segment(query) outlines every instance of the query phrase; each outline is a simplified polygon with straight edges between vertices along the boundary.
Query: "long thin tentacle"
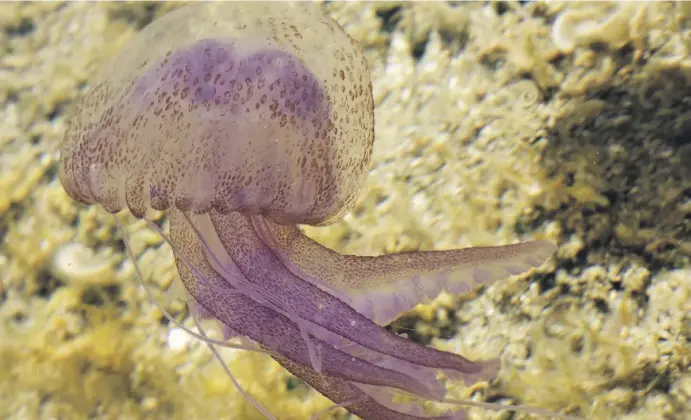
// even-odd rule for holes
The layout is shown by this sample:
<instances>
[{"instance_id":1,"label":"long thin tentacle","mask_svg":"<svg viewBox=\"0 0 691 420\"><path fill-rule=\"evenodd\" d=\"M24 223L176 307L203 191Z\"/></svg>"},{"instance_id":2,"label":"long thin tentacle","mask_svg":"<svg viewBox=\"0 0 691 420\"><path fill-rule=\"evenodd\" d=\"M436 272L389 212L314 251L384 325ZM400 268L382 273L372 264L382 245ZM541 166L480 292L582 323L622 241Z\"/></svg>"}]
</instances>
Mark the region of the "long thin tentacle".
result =
<instances>
[{"instance_id":1,"label":"long thin tentacle","mask_svg":"<svg viewBox=\"0 0 691 420\"><path fill-rule=\"evenodd\" d=\"M220 363L233 384L240 393L258 410L270 420L278 420L270 413L257 401L253 398L244 390L225 363L218 351L213 345L217 344L224 347L247 350L257 351L265 353L271 353L261 349L249 349L244 346L230 344L211 339L207 335L199 323L194 313L192 313L193 320L200 334L197 334L177 322L167 310L157 302L148 286L145 282L133 252L130 247L126 232L117 217L113 215L119 228L122 232L124 244L129 257L132 259L138 278L152 302L157 306L168 320L191 335L198 338L206 344L212 352L214 356Z\"/></svg>"},{"instance_id":2,"label":"long thin tentacle","mask_svg":"<svg viewBox=\"0 0 691 420\"><path fill-rule=\"evenodd\" d=\"M274 416L244 390L230 370L214 345L207 341L204 342L206 344L220 363L227 375L238 390L253 406L270 420L277 420ZM202 335L206 337L206 334L200 324L195 315L193 313L192 317L196 326L200 331Z\"/></svg>"},{"instance_id":3,"label":"long thin tentacle","mask_svg":"<svg viewBox=\"0 0 691 420\"><path fill-rule=\"evenodd\" d=\"M185 326L174 318L155 298L152 291L143 279L143 275L140 270L133 252L131 249L127 239L127 235L119 220L115 219L117 224L123 235L123 241L128 255L133 261L135 271L139 280L151 302L159 309L165 318L174 325L193 337L206 342L222 347L240 350L252 351L271 355L276 354L270 350L257 347L252 347L240 345L218 340L205 336L199 334ZM189 265L190 270L195 270L193 266ZM164 234L164 240L168 241ZM197 272L196 275L202 275Z\"/></svg>"}]
</instances>

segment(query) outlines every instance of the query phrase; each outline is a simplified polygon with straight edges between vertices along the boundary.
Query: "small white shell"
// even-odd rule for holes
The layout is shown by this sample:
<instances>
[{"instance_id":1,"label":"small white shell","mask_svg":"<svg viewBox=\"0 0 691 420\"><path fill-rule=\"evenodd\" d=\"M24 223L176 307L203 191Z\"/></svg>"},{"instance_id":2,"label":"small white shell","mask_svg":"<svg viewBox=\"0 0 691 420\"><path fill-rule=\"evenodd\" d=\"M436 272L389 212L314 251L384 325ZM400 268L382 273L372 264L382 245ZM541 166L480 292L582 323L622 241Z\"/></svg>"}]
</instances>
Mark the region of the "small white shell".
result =
<instances>
[{"instance_id":1,"label":"small white shell","mask_svg":"<svg viewBox=\"0 0 691 420\"><path fill-rule=\"evenodd\" d=\"M80 285L95 284L100 285L112 283L113 279L113 268L111 259L95 255L92 249L87 247L80 243L74 242L69 242L57 248L52 257L50 263L50 272L58 279L68 284L75 284Z\"/></svg>"}]
</instances>

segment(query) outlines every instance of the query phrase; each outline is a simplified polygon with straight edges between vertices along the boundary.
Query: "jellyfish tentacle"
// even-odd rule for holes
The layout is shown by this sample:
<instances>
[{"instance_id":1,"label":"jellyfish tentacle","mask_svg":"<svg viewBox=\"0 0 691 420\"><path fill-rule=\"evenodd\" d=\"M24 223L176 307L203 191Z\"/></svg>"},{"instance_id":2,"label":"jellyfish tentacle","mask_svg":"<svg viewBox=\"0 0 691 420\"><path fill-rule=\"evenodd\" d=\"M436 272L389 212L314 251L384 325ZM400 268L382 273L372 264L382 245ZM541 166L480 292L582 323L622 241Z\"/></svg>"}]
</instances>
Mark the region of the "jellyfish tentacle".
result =
<instances>
[{"instance_id":1,"label":"jellyfish tentacle","mask_svg":"<svg viewBox=\"0 0 691 420\"><path fill-rule=\"evenodd\" d=\"M249 402L270 420L276 420L276 418L257 401L246 392L239 383L225 363L222 357L214 346L219 345L223 347L268 353L268 351L260 348L251 348L244 346L221 342L209 338L193 313L193 318L196 328L200 331L199 335L181 324L154 298L153 294L146 283L128 241L127 234L117 217L113 215L117 226L122 233L126 251L133 262L135 270L139 279L140 283L144 288L150 299L170 322L190 335L198 338L207 345L221 365L235 387Z\"/></svg>"},{"instance_id":2,"label":"jellyfish tentacle","mask_svg":"<svg viewBox=\"0 0 691 420\"><path fill-rule=\"evenodd\" d=\"M317 372L321 372L321 351L317 344L313 343L304 320L298 316L286 305L278 300L275 295L263 293L260 286L256 282L251 282L239 268L236 263L217 242L217 235L203 234L198 226L209 228L209 217L202 215L191 216L182 212L177 213L187 224L190 230L195 233L206 254L206 258L228 283L238 291L245 294L259 303L270 307L274 310L293 320L298 326L300 335L307 346L309 359L312 366ZM218 293L224 293L219 288ZM275 347L280 349L280 343Z\"/></svg>"},{"instance_id":3,"label":"jellyfish tentacle","mask_svg":"<svg viewBox=\"0 0 691 420\"><path fill-rule=\"evenodd\" d=\"M136 258L131 249L125 229L114 214L115 222L123 236L123 242L125 247L125 251L133 262L134 269L138 279L150 300L161 312L166 319L178 328L184 331L191 336L205 342L208 342L214 345L232 349L252 351L272 355L274 352L262 348L244 345L229 343L203 336L189 329L173 317L158 301L154 296L150 288L146 283L140 269ZM159 231L164 239L164 240L169 241L166 235Z\"/></svg>"},{"instance_id":4,"label":"jellyfish tentacle","mask_svg":"<svg viewBox=\"0 0 691 420\"><path fill-rule=\"evenodd\" d=\"M306 344L299 336L300 332L296 323L287 316L259 303L245 294L236 292L213 267L195 233L176 210L170 214L170 239L173 244L178 244L173 249L180 276L185 286L197 302L216 319L265 348L288 358L296 363L310 366L310 361ZM417 395L438 398L443 394L443 388L438 382L416 377L371 363L365 360L334 348L328 343L320 340L311 335L310 339L324 348L323 355L322 374L358 382L401 389ZM187 269L183 258L195 267L195 272Z\"/></svg>"},{"instance_id":5,"label":"jellyfish tentacle","mask_svg":"<svg viewBox=\"0 0 691 420\"><path fill-rule=\"evenodd\" d=\"M355 310L343 301L325 292L304 279L296 276L285 267L272 249L265 244L253 228L249 218L239 213L233 213L222 215L212 211L210 218L214 229L201 232L206 238L216 235L228 256L247 277L251 277L262 292L273 297L290 309L288 312L354 342L379 353L418 365L467 374L466 379L470 382L495 375L498 366L495 361L475 362L458 355L423 346L389 333ZM221 255L222 250L213 250L217 255ZM322 264L327 265L332 261L324 260Z\"/></svg>"},{"instance_id":6,"label":"jellyfish tentacle","mask_svg":"<svg viewBox=\"0 0 691 420\"><path fill-rule=\"evenodd\" d=\"M543 264L556 251L556 245L546 241L534 241L502 246L478 247L444 251L416 251L372 257L341 254L323 246L305 235L294 225L280 225L260 216L253 216L252 221L255 231L293 273L331 294L339 297L361 313L380 325L387 325L405 312L412 310L417 304L428 302L443 291L458 294L466 293L512 275L522 274Z\"/></svg>"},{"instance_id":7,"label":"jellyfish tentacle","mask_svg":"<svg viewBox=\"0 0 691 420\"><path fill-rule=\"evenodd\" d=\"M246 399L269 420L278 420L273 415L249 394L240 384L230 370L219 352L211 342L204 340L205 343L213 354L216 359L217 359L235 387L243 396ZM206 334L195 315L193 315L194 322L197 328L205 338Z\"/></svg>"}]
</instances>

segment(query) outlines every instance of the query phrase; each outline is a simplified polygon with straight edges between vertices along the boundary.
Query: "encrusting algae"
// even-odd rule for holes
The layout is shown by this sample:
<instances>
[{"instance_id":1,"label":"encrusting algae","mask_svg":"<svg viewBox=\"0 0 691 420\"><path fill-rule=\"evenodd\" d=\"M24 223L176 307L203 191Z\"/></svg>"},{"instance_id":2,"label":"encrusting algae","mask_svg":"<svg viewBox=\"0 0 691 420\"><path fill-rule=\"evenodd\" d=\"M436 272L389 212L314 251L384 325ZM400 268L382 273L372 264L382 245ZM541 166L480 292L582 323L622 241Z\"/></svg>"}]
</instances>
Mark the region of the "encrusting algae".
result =
<instances>
[{"instance_id":1,"label":"encrusting algae","mask_svg":"<svg viewBox=\"0 0 691 420\"><path fill-rule=\"evenodd\" d=\"M468 300L444 295L393 324L417 340L473 358L501 355L505 366L501 377L487 385L452 390L459 397L525 404L595 419L683 419L690 415L691 384L689 347L690 327L689 221L688 112L688 15L685 3L633 3L632 10L614 3L506 2L490 4L333 3L323 6L364 46L373 72L377 120L374 160L363 194L344 220L326 228L306 228L310 236L339 251L371 255L416 249L445 249L544 238L560 244L557 259L534 275L502 282ZM169 350L169 326L137 284L112 217L95 208L78 207L66 197L55 177L56 154L74 99L79 98L99 65L151 18L177 6L116 3L7 3L0 5L0 147L10 166L0 163L0 201L0 378L0 416L7 418L262 418L234 389L206 349L192 339L183 352ZM269 409L304 419L331 404L262 355L228 351L223 354L244 388ZM613 21L618 11L639 19L625 41L577 40L572 50L562 50L552 33L559 16L586 8L596 26ZM174 278L173 254L143 226L123 216L146 280L160 301L167 301L163 291ZM113 259L110 280L76 283L50 273L55 252L73 242ZM540 96L527 107L513 107L511 98L537 86ZM187 315L181 302L169 301L164 307L182 320ZM472 408L470 418L502 418L503 414Z\"/></svg>"}]
</instances>

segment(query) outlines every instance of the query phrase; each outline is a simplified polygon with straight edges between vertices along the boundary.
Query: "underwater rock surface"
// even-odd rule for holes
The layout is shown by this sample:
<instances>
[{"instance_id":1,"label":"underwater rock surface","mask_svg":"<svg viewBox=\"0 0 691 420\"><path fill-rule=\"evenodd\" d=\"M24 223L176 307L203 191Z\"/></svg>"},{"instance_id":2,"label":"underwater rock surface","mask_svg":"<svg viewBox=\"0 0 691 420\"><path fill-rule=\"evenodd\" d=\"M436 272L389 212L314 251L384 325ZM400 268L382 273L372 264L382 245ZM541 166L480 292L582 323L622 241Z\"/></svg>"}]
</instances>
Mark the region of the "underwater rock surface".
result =
<instances>
[{"instance_id":1,"label":"underwater rock surface","mask_svg":"<svg viewBox=\"0 0 691 420\"><path fill-rule=\"evenodd\" d=\"M344 220L326 228L307 228L309 235L338 251L372 255L411 249L443 249L545 238L561 245L555 262L534 275L501 282L473 299L444 296L397 321L390 327L423 342L473 358L502 356L505 367L498 381L471 389L456 389L456 396L532 405L595 419L681 419L691 416L690 338L691 334L691 178L689 132L689 10L685 3L493 3L432 4L396 3L356 4L332 2L324 6L364 48L372 66L377 118L374 160L364 193ZM85 91L97 68L143 25L175 5L112 3L5 3L0 5L0 364L0 418L262 418L235 390L202 344L181 340L137 285L131 261L127 260L113 219L100 209L78 206L66 197L56 178L57 149L75 100ZM262 355L225 351L224 355L243 386L267 408L302 420L331 404ZM184 320L185 306L164 292L175 276L173 256L155 232L123 215L140 266L168 310ZM502 418L503 414L472 408L472 418Z\"/></svg>"}]
</instances>

